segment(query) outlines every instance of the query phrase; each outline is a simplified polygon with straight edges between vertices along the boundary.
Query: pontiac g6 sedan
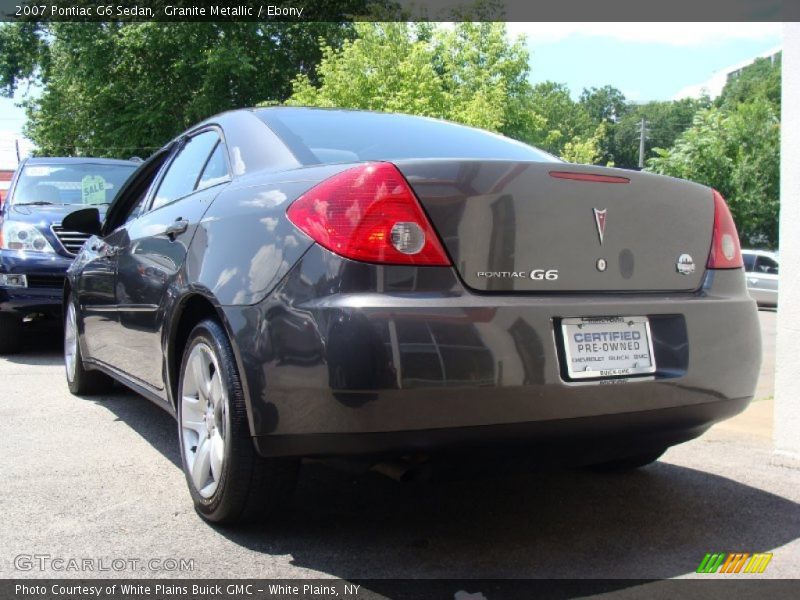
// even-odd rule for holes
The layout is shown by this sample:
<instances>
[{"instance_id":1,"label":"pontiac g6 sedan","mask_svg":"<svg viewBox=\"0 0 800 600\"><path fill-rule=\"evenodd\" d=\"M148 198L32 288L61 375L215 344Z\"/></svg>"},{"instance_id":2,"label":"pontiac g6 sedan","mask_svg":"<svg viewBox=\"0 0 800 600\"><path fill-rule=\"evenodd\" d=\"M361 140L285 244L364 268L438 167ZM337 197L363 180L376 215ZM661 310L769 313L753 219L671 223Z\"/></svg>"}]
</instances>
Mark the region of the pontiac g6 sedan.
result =
<instances>
[{"instance_id":1,"label":"pontiac g6 sedan","mask_svg":"<svg viewBox=\"0 0 800 600\"><path fill-rule=\"evenodd\" d=\"M183 467L196 510L208 521L232 523L269 511L291 489L302 457L358 457L363 464L460 448L501 449L543 461L629 469L653 462L670 446L697 437L716 422L742 411L753 396L761 355L756 306L747 293L737 232L723 197L708 187L651 174L564 163L537 149L494 134L446 122L403 115L299 108L268 108L228 112L199 124L158 151L128 180L102 221L93 207L65 217L64 227L92 235L70 269L65 290L65 364L70 390L77 394L101 393L113 377L175 415Z\"/></svg>"}]
</instances>

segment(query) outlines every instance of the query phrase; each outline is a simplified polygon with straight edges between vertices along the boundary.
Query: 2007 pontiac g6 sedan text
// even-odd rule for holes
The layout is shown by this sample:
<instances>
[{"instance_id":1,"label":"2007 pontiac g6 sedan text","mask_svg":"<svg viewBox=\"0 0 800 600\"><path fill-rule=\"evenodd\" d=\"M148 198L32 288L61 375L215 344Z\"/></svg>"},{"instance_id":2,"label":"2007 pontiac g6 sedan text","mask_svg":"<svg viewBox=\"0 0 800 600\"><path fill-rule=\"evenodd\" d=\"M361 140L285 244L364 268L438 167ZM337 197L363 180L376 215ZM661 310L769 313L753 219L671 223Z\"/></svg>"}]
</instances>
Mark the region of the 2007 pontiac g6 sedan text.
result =
<instances>
[{"instance_id":1,"label":"2007 pontiac g6 sedan text","mask_svg":"<svg viewBox=\"0 0 800 600\"><path fill-rule=\"evenodd\" d=\"M92 207L64 218L64 227L91 235L69 271L65 294L65 364L70 390L77 394L100 393L114 378L154 401L177 417L181 455L189 489L199 515L213 522L234 523L266 512L291 490L302 457L358 456L364 461L463 447L502 449L547 461L630 469L653 462L670 446L697 437L716 422L742 411L753 396L761 354L756 308L746 291L737 231L724 199L715 190L684 181L637 172L568 164L534 148L487 132L427 118L353 111L277 107L227 112L201 123L156 152L127 182L102 220Z\"/></svg>"}]
</instances>

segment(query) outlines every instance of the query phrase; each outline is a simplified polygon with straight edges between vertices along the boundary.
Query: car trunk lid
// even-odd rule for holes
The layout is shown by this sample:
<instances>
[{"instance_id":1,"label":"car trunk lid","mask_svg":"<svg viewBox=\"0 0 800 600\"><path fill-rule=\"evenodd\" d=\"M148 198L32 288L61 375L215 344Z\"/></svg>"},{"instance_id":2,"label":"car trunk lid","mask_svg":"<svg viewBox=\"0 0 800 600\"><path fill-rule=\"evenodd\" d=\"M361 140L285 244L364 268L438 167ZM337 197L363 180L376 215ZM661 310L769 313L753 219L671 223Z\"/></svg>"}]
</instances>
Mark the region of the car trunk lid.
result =
<instances>
[{"instance_id":1,"label":"car trunk lid","mask_svg":"<svg viewBox=\"0 0 800 600\"><path fill-rule=\"evenodd\" d=\"M632 171L558 163L452 160L409 160L396 163L413 188L441 238L463 282L473 290L484 292L584 292L689 291L700 287L709 251L714 219L712 193L708 188L681 180Z\"/></svg>"}]
</instances>

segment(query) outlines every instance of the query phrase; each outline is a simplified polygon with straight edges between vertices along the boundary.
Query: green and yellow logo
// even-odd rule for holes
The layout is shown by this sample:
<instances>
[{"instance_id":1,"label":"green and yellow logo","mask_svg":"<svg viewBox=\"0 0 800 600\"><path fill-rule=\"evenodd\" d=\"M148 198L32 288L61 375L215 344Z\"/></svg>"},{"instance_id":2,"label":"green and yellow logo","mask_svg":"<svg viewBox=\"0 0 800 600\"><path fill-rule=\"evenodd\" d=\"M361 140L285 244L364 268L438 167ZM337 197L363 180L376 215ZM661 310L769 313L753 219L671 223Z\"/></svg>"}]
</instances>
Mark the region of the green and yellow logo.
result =
<instances>
[{"instance_id":1,"label":"green and yellow logo","mask_svg":"<svg viewBox=\"0 0 800 600\"><path fill-rule=\"evenodd\" d=\"M763 573L772 559L773 553L707 553L696 570L697 573L702 573L706 574L713 573L729 574L748 573Z\"/></svg>"}]
</instances>

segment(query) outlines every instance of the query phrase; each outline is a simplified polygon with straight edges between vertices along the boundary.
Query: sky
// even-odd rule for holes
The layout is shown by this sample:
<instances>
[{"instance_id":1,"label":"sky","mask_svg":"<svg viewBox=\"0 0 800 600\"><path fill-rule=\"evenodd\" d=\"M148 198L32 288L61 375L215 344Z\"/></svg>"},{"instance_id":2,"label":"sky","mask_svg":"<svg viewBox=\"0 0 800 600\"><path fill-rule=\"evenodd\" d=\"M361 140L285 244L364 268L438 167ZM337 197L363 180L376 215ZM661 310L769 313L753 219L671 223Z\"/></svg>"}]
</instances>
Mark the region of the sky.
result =
<instances>
[{"instance_id":1,"label":"sky","mask_svg":"<svg viewBox=\"0 0 800 600\"><path fill-rule=\"evenodd\" d=\"M781 23L507 23L510 36L526 35L531 57L531 79L534 83L549 80L567 84L576 99L585 87L611 85L620 89L630 101L668 100L686 96L697 96L705 87L713 94L718 94L724 82L726 69L779 49L781 44ZM24 112L15 106L15 100L0 98L0 168L14 168L16 161L13 150L13 140L20 136L25 119Z\"/></svg>"},{"instance_id":2,"label":"sky","mask_svg":"<svg viewBox=\"0 0 800 600\"><path fill-rule=\"evenodd\" d=\"M538 82L549 80L567 84L576 99L584 87L611 85L619 89L632 101L668 100L698 94L704 86L717 93L721 74L723 84L725 69L778 49L781 43L781 23L508 23L508 31L513 36L525 33L532 58L531 81Z\"/></svg>"}]
</instances>

